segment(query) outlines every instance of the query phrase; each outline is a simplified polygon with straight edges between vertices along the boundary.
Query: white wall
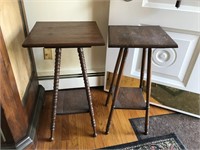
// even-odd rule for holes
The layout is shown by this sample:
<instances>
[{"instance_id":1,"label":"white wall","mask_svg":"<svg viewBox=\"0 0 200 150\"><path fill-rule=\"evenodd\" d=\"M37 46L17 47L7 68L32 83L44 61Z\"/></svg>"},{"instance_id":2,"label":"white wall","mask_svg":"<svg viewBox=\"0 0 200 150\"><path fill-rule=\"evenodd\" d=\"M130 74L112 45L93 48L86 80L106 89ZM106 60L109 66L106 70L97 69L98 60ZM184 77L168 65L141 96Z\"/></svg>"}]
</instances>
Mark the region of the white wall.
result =
<instances>
[{"instance_id":1,"label":"white wall","mask_svg":"<svg viewBox=\"0 0 200 150\"><path fill-rule=\"evenodd\" d=\"M106 41L108 18L109 0L24 0L25 7L28 23L30 31L34 25L36 21L96 21L105 40ZM105 61L105 45L100 47L95 47L91 49L90 48L86 49L85 54L87 67L90 72L95 72L104 71ZM76 49L68 49L63 51L62 55L61 74L65 74L74 73L80 72L80 67L79 60L77 54ZM36 62L37 71L39 76L53 75L54 60L43 60L43 51L40 47L36 49L34 49L34 53Z\"/></svg>"},{"instance_id":2,"label":"white wall","mask_svg":"<svg viewBox=\"0 0 200 150\"><path fill-rule=\"evenodd\" d=\"M27 16L29 30L31 30L34 25L36 21L96 21L106 42L107 34L108 17L109 9L109 0L24 0L26 14ZM89 73L104 72L105 66L105 61L106 49L104 45L100 47L94 47L85 49L86 64ZM76 49L63 49L62 53L61 68L61 75L81 73L79 61ZM52 76L54 71L54 59L50 60L44 60L43 56L43 52L42 48L34 48L34 53L37 71L39 77L46 76ZM52 86L52 79L50 85L49 90ZM53 57L55 55L53 52Z\"/></svg>"}]
</instances>

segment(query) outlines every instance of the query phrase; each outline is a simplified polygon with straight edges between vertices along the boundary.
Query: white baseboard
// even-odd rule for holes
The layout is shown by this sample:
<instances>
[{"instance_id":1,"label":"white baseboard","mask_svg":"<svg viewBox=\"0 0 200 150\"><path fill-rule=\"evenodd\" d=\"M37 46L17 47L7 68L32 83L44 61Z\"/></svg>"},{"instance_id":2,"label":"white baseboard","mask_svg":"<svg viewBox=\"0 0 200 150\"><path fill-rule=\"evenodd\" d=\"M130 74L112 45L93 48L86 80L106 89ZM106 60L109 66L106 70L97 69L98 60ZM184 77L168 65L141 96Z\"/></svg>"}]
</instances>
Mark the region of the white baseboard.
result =
<instances>
[{"instance_id":1,"label":"white baseboard","mask_svg":"<svg viewBox=\"0 0 200 150\"><path fill-rule=\"evenodd\" d=\"M84 82L82 77L79 77L75 76L73 77L64 77L60 78L59 83L59 89L65 89L80 88L85 87ZM96 76L88 76L89 83L90 87L101 86L105 85L104 84L104 74ZM39 77L39 84L43 86L45 89L45 91L53 90L53 77Z\"/></svg>"}]
</instances>

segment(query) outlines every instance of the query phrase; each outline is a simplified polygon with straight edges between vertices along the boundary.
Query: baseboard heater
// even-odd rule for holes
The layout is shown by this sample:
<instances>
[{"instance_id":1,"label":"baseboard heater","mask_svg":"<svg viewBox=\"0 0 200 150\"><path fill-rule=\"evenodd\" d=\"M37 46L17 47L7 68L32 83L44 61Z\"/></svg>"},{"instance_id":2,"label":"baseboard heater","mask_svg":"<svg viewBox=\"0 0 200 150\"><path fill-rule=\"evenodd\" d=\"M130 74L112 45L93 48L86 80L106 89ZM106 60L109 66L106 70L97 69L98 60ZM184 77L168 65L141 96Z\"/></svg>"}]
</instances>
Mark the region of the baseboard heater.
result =
<instances>
[{"instance_id":1,"label":"baseboard heater","mask_svg":"<svg viewBox=\"0 0 200 150\"><path fill-rule=\"evenodd\" d=\"M78 73L79 74L72 74L60 75L59 85L59 89L64 89L79 88L84 87L83 75ZM99 72L95 73L87 73L90 86L91 87L99 86L103 86L104 82L104 72ZM45 89L45 91L53 90L53 84L54 76L50 75L52 76L39 76L38 78L39 82Z\"/></svg>"}]
</instances>

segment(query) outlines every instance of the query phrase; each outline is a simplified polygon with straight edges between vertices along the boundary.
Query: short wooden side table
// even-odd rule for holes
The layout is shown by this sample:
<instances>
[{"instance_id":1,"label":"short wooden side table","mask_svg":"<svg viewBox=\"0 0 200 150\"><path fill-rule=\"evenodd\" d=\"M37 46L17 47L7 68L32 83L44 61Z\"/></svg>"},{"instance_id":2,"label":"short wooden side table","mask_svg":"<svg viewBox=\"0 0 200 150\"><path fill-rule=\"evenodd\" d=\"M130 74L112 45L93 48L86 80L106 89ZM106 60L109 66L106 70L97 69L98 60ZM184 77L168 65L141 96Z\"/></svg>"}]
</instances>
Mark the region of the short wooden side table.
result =
<instances>
[{"instance_id":1,"label":"short wooden side table","mask_svg":"<svg viewBox=\"0 0 200 150\"><path fill-rule=\"evenodd\" d=\"M149 109L150 107L149 102L151 91L151 68L152 48L177 48L178 46L163 29L159 26L109 26L109 33L108 31L109 39L109 47L114 48L120 48L114 71L113 76L110 87L106 102L106 106L109 102L110 97L112 94L112 103L111 108L108 119L106 128L106 132L108 135L114 108L128 109L133 109L144 110L146 111L145 120L145 134L148 134L149 126ZM128 48L142 48L143 52L142 57L140 77L140 84L138 88L119 87L126 59L128 52ZM144 75L146 56L146 51L148 52L147 57L147 67L146 98L146 102L144 99L143 95L142 95ZM117 78L115 87L113 86L116 76ZM117 76L118 73L118 78Z\"/></svg>"},{"instance_id":2,"label":"short wooden side table","mask_svg":"<svg viewBox=\"0 0 200 150\"><path fill-rule=\"evenodd\" d=\"M50 140L54 140L55 123L57 111L61 114L76 113L73 108L73 111L67 110L58 110L57 106L59 102L58 97L58 92L60 72L61 56L61 48L77 48L79 56L85 86L86 94L87 99L89 107L89 112L91 117L91 121L94 133L94 136L97 136L96 127L96 123L95 121L93 107L91 95L90 88L88 80L85 59L83 49L85 47L97 46L101 46L105 45L104 41L96 23L96 22L92 21L90 22L37 22L30 33L26 38L23 44L22 43L23 47L36 47L55 48L55 63L54 82L54 86L53 91L54 89L53 102L51 120L51 135ZM78 110L78 113L88 111L84 109L88 107L82 107L84 97L78 99L76 94L73 98L75 100L71 100L71 96L67 102L68 103L74 103L79 104L82 110ZM72 104L66 104L69 106L75 106ZM80 93L79 89L77 92ZM69 57L65 59L70 59Z\"/></svg>"}]
</instances>

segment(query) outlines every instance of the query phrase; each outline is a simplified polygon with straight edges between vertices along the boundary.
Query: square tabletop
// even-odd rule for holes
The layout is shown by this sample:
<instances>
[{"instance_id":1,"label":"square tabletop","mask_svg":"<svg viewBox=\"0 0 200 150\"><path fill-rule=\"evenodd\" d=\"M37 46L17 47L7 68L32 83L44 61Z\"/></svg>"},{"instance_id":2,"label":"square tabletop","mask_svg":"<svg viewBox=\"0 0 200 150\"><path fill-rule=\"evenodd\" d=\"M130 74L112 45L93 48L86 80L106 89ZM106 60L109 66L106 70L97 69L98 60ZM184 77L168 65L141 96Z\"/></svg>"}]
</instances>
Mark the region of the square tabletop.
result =
<instances>
[{"instance_id":1,"label":"square tabletop","mask_svg":"<svg viewBox=\"0 0 200 150\"><path fill-rule=\"evenodd\" d=\"M108 46L111 47L117 47L136 48L177 48L178 46L170 36L159 26L109 26L109 41Z\"/></svg>"},{"instance_id":2,"label":"square tabletop","mask_svg":"<svg viewBox=\"0 0 200 150\"><path fill-rule=\"evenodd\" d=\"M103 38L95 21L88 21L86 22L36 22L36 23L22 45L24 47L39 47L56 48L60 48L81 47L101 46L105 45Z\"/></svg>"}]
</instances>

